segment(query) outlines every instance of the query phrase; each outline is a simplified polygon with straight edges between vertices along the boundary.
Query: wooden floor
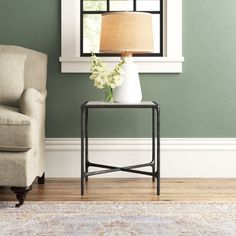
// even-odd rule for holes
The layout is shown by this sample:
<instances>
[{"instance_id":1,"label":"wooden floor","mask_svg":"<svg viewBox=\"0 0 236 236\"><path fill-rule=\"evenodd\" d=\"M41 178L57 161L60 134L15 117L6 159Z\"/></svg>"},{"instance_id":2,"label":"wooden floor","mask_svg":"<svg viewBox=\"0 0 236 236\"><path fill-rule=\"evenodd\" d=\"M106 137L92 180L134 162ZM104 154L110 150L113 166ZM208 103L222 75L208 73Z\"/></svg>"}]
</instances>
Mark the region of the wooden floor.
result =
<instances>
[{"instance_id":1,"label":"wooden floor","mask_svg":"<svg viewBox=\"0 0 236 236\"><path fill-rule=\"evenodd\" d=\"M161 197L156 196L156 183L152 183L151 179L90 179L88 183L86 183L85 194L84 196L80 196L80 183L79 179L46 179L45 185L39 185L35 183L32 190L27 196L27 200L32 201L161 201L236 201L236 179L161 179ZM0 201L15 201L15 197L9 188L0 187Z\"/></svg>"}]
</instances>

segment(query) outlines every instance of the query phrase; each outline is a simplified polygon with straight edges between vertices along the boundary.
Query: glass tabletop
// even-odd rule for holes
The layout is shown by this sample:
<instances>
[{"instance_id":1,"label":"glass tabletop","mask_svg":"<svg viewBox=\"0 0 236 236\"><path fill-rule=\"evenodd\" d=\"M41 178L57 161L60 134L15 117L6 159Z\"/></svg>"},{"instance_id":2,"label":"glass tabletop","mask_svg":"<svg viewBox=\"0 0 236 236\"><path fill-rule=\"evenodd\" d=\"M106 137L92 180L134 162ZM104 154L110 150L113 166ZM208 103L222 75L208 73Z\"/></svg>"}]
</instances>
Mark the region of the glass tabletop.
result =
<instances>
[{"instance_id":1,"label":"glass tabletop","mask_svg":"<svg viewBox=\"0 0 236 236\"><path fill-rule=\"evenodd\" d=\"M138 107L142 108L148 107L155 107L159 104L158 103L151 101L143 101L139 103L121 103L111 102L95 101L88 101L83 104L83 105L87 107L115 107L113 108L118 107Z\"/></svg>"}]
</instances>

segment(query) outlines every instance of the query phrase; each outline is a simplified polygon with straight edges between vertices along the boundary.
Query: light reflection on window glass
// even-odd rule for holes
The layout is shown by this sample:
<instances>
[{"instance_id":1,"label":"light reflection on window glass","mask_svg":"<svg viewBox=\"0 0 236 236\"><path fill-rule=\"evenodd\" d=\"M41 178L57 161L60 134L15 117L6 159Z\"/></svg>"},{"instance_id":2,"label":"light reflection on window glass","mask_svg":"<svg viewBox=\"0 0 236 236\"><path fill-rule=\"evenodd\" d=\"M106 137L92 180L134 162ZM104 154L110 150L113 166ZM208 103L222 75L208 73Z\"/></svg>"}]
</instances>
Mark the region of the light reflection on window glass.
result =
<instances>
[{"instance_id":1,"label":"light reflection on window glass","mask_svg":"<svg viewBox=\"0 0 236 236\"><path fill-rule=\"evenodd\" d=\"M158 14L154 14L152 15L153 19L153 27L154 43L154 53L159 53L160 51L160 15Z\"/></svg>"},{"instance_id":2,"label":"light reflection on window glass","mask_svg":"<svg viewBox=\"0 0 236 236\"><path fill-rule=\"evenodd\" d=\"M159 11L160 9L160 0L137 0L136 9L138 11Z\"/></svg>"},{"instance_id":3,"label":"light reflection on window glass","mask_svg":"<svg viewBox=\"0 0 236 236\"><path fill-rule=\"evenodd\" d=\"M113 11L133 11L133 0L110 0L110 10Z\"/></svg>"},{"instance_id":4,"label":"light reflection on window glass","mask_svg":"<svg viewBox=\"0 0 236 236\"><path fill-rule=\"evenodd\" d=\"M98 53L99 51L100 38L101 22L101 15L99 14L84 14L83 19L83 52L86 53L90 53L92 50L94 53Z\"/></svg>"},{"instance_id":5,"label":"light reflection on window glass","mask_svg":"<svg viewBox=\"0 0 236 236\"><path fill-rule=\"evenodd\" d=\"M83 10L86 11L106 11L107 9L107 1L105 0L83 0Z\"/></svg>"}]
</instances>

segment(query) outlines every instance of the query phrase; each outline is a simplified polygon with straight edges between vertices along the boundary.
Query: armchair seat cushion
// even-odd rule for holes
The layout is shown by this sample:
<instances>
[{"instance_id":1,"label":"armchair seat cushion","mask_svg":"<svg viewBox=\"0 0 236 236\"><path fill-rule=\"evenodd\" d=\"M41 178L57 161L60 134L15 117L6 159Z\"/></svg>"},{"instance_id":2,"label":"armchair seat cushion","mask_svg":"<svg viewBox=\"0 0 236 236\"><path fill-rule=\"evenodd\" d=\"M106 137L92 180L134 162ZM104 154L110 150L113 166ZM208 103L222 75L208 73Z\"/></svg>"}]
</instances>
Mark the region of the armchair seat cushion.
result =
<instances>
[{"instance_id":1,"label":"armchair seat cushion","mask_svg":"<svg viewBox=\"0 0 236 236\"><path fill-rule=\"evenodd\" d=\"M19 112L19 108L1 105L0 106L0 151L14 151L18 152L27 151L33 147L33 119Z\"/></svg>"}]
</instances>

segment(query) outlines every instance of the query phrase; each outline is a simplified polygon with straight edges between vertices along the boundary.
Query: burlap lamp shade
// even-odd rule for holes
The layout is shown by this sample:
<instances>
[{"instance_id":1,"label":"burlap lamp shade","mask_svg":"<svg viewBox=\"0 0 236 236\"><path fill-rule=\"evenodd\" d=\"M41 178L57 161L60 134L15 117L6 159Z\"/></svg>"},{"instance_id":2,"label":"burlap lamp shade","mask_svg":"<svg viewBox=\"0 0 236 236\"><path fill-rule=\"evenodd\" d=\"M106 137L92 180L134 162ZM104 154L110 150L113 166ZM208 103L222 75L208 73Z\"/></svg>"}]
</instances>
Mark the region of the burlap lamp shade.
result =
<instances>
[{"instance_id":1,"label":"burlap lamp shade","mask_svg":"<svg viewBox=\"0 0 236 236\"><path fill-rule=\"evenodd\" d=\"M153 38L152 15L148 13L132 12L116 12L112 13L107 13L102 15L101 35L100 42L100 52L107 53L120 53L125 52L144 53L153 52L154 48Z\"/></svg>"}]
</instances>

